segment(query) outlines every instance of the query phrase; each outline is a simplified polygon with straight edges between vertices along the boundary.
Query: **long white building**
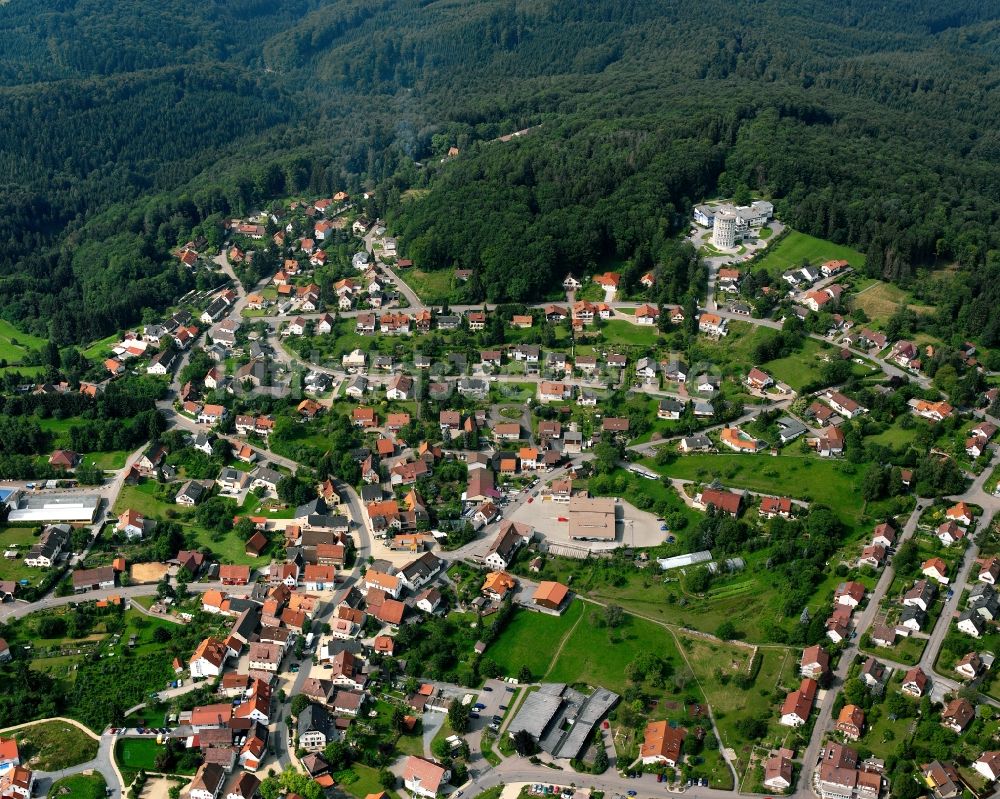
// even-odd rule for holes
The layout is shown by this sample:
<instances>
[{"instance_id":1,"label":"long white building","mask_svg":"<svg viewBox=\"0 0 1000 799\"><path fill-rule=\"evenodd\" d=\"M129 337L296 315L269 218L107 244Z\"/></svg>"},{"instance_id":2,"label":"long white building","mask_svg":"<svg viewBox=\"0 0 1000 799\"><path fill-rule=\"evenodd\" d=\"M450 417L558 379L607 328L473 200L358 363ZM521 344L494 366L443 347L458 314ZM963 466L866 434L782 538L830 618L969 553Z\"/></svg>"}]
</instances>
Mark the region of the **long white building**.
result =
<instances>
[{"instance_id":1,"label":"long white building","mask_svg":"<svg viewBox=\"0 0 1000 799\"><path fill-rule=\"evenodd\" d=\"M26 495L19 492L7 500L10 508L8 522L21 522L89 524L95 521L102 498L96 494L46 496L42 495Z\"/></svg>"}]
</instances>

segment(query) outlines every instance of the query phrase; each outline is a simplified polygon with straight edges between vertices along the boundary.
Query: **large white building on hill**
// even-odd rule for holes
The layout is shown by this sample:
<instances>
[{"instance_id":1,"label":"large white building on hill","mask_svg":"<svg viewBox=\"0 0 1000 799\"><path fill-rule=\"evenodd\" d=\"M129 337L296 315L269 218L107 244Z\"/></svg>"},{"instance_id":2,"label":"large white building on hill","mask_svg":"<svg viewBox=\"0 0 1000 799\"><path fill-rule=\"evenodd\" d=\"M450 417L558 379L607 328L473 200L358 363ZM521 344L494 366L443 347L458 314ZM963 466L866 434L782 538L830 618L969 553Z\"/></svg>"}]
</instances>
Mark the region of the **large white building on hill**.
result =
<instances>
[{"instance_id":1,"label":"large white building on hill","mask_svg":"<svg viewBox=\"0 0 1000 799\"><path fill-rule=\"evenodd\" d=\"M693 215L695 223L713 229L712 241L714 246L723 249L732 249L753 230L759 229L773 218L773 204L767 201L759 200L754 202L749 206L736 206L730 203L726 203L716 206L701 205L695 206Z\"/></svg>"}]
</instances>

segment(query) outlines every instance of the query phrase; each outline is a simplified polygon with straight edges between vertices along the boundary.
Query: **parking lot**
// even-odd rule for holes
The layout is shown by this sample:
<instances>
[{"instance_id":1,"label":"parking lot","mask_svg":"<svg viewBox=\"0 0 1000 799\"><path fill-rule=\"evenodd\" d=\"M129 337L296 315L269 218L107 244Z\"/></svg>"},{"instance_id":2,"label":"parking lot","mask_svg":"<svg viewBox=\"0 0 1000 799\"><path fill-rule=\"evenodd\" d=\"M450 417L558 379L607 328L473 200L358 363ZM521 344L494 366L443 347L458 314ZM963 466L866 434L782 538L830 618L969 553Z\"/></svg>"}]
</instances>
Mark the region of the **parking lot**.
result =
<instances>
[{"instance_id":1,"label":"parking lot","mask_svg":"<svg viewBox=\"0 0 1000 799\"><path fill-rule=\"evenodd\" d=\"M502 717L517 687L498 679L489 679L485 684L478 696L473 707L473 712L479 714L479 719L472 719L472 729L483 729L491 724L494 716ZM476 705L483 705L477 708Z\"/></svg>"},{"instance_id":2,"label":"parking lot","mask_svg":"<svg viewBox=\"0 0 1000 799\"><path fill-rule=\"evenodd\" d=\"M655 515L638 509L624 500L618 503L616 541L575 541L570 539L568 522L569 514L567 505L552 501L546 497L536 496L531 504L524 503L509 516L513 521L531 524L539 535L543 536L549 544L564 544L596 551L614 548L621 546L648 547L662 544L666 535Z\"/></svg>"}]
</instances>

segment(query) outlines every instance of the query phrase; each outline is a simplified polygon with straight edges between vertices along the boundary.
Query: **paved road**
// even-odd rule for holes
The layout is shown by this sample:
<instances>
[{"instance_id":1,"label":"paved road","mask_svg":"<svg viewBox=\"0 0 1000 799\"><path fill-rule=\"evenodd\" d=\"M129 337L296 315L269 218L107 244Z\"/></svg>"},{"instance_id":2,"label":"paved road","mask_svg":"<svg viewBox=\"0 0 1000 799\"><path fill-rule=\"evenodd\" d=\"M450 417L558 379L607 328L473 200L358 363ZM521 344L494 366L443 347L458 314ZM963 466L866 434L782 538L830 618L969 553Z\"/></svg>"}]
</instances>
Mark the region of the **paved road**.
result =
<instances>
[{"instance_id":1,"label":"paved road","mask_svg":"<svg viewBox=\"0 0 1000 799\"><path fill-rule=\"evenodd\" d=\"M94 590L89 592L61 597L50 595L36 602L30 603L19 601L0 606L0 621L5 622L25 616L38 611L74 603L94 601L116 596L127 598L156 595L157 589L156 584L138 585ZM233 596L243 596L249 593L251 586L236 586L224 585L220 582L201 582L189 584L189 591L200 593L211 590L223 590Z\"/></svg>"},{"instance_id":2,"label":"paved road","mask_svg":"<svg viewBox=\"0 0 1000 799\"><path fill-rule=\"evenodd\" d=\"M65 769L53 771L34 770L35 784L34 794L46 795L53 783L64 777L88 771L97 771L103 776L108 787L112 789L111 797L119 797L124 787L120 773L114 763L113 757L114 739L106 734L99 736L78 721L63 717L55 717L46 721L66 723L79 729L87 735L99 742L98 753L94 759ZM33 721L0 730L0 733L6 733L39 723L38 721Z\"/></svg>"},{"instance_id":3,"label":"paved road","mask_svg":"<svg viewBox=\"0 0 1000 799\"><path fill-rule=\"evenodd\" d=\"M739 426L751 421L764 411L769 410L786 409L790 404L791 400L783 400L779 402L762 405L752 405L744 406L744 414L736 419L728 422L721 423L697 430L696 433L703 434L731 426ZM683 433L665 437L628 447L627 449L646 455L655 454L659 447L666 443L686 437L690 434Z\"/></svg>"},{"instance_id":4,"label":"paved road","mask_svg":"<svg viewBox=\"0 0 1000 799\"><path fill-rule=\"evenodd\" d=\"M818 704L814 732L802 757L803 767L803 777L799 782L797 795L808 795L809 780L805 775L811 775L819 758L819 753L825 733L832 728L832 711L836 696L845 681L848 669L858 651L858 641L871 624L878 612L880 604L891 584L894 576L894 570L890 563L884 567L875 588L869 598L866 607L854 618L855 636L847 642L833 675L831 686L825 693L823 700ZM899 537L897 546L901 546L906 540L912 537L916 530L921 508L929 501L918 498L916 507L908 519Z\"/></svg>"}]
</instances>

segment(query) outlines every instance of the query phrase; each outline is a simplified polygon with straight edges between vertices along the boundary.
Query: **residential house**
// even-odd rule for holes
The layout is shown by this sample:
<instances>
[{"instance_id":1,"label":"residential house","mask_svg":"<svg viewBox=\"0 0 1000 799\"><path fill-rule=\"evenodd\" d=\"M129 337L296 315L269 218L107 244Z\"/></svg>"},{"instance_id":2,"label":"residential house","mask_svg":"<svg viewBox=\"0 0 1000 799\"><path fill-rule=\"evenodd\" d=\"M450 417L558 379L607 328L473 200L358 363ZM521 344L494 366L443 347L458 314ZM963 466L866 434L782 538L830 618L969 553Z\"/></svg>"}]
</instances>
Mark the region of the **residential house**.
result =
<instances>
[{"instance_id":1,"label":"residential house","mask_svg":"<svg viewBox=\"0 0 1000 799\"><path fill-rule=\"evenodd\" d=\"M225 771L223 767L214 763L203 763L190 784L188 792L190 799L218 799L225 781Z\"/></svg>"},{"instance_id":2,"label":"residential house","mask_svg":"<svg viewBox=\"0 0 1000 799\"><path fill-rule=\"evenodd\" d=\"M922 697L926 690L928 681L927 676L919 666L915 666L907 671L902 681L901 691L912 697L917 698Z\"/></svg>"},{"instance_id":3,"label":"residential house","mask_svg":"<svg viewBox=\"0 0 1000 799\"><path fill-rule=\"evenodd\" d=\"M534 535L534 528L526 524L507 520L501 527L493 541L484 559L484 564L496 571L506 571L510 566L520 548L530 543Z\"/></svg>"},{"instance_id":4,"label":"residential house","mask_svg":"<svg viewBox=\"0 0 1000 799\"><path fill-rule=\"evenodd\" d=\"M655 721L647 724L644 733L643 743L640 748L640 757L644 765L664 765L674 768L681 762L681 754L687 731L682 727L674 727L667 721Z\"/></svg>"},{"instance_id":5,"label":"residential house","mask_svg":"<svg viewBox=\"0 0 1000 799\"><path fill-rule=\"evenodd\" d=\"M968 680L975 679L984 670L984 665L980 656L975 652L968 653L955 665L954 670L964 678Z\"/></svg>"},{"instance_id":6,"label":"residential house","mask_svg":"<svg viewBox=\"0 0 1000 799\"><path fill-rule=\"evenodd\" d=\"M942 763L938 761L921 765L921 774L923 781L933 792L936 799L953 799L961 794L963 783L953 763L948 762Z\"/></svg>"},{"instance_id":7,"label":"residential house","mask_svg":"<svg viewBox=\"0 0 1000 799\"><path fill-rule=\"evenodd\" d=\"M933 584L926 579L922 579L915 582L912 588L904 594L902 602L903 606L910 606L918 608L926 613L935 599L936 590Z\"/></svg>"},{"instance_id":8,"label":"residential house","mask_svg":"<svg viewBox=\"0 0 1000 799\"><path fill-rule=\"evenodd\" d=\"M804 650L800 661L800 675L811 679L818 680L829 671L830 663L830 656L819 644L809 647Z\"/></svg>"},{"instance_id":9,"label":"residential house","mask_svg":"<svg viewBox=\"0 0 1000 799\"><path fill-rule=\"evenodd\" d=\"M750 388L758 391L762 391L775 384L772 377L758 368L754 366L747 375L746 382Z\"/></svg>"},{"instance_id":10,"label":"residential house","mask_svg":"<svg viewBox=\"0 0 1000 799\"><path fill-rule=\"evenodd\" d=\"M777 792L783 792L791 786L793 775L793 768L791 759L785 754L778 753L772 755L765 760L763 786Z\"/></svg>"},{"instance_id":11,"label":"residential house","mask_svg":"<svg viewBox=\"0 0 1000 799\"><path fill-rule=\"evenodd\" d=\"M440 794L450 778L450 771L437 764L415 756L407 756L403 766L403 779L405 788L411 795L432 799Z\"/></svg>"},{"instance_id":12,"label":"residential house","mask_svg":"<svg viewBox=\"0 0 1000 799\"><path fill-rule=\"evenodd\" d=\"M727 335L727 321L718 315L706 312L699 315L698 326L699 332L716 337L721 337Z\"/></svg>"},{"instance_id":13,"label":"residential house","mask_svg":"<svg viewBox=\"0 0 1000 799\"><path fill-rule=\"evenodd\" d=\"M993 782L1000 778L1000 752L996 751L984 751L980 757L973 764L973 768L987 780Z\"/></svg>"},{"instance_id":14,"label":"residential house","mask_svg":"<svg viewBox=\"0 0 1000 799\"><path fill-rule=\"evenodd\" d=\"M128 540L141 539L145 531L146 521L143 515L133 509L128 509L119 515L116 527L116 531L123 534Z\"/></svg>"},{"instance_id":15,"label":"residential house","mask_svg":"<svg viewBox=\"0 0 1000 799\"><path fill-rule=\"evenodd\" d=\"M197 647L189 662L191 676L195 679L217 677L222 673L229 651L223 642L214 638L206 638Z\"/></svg>"},{"instance_id":16,"label":"residential house","mask_svg":"<svg viewBox=\"0 0 1000 799\"><path fill-rule=\"evenodd\" d=\"M298 738L298 746L308 752L322 751L328 744L336 740L336 726L324 707L315 703L309 703L299 714L296 727Z\"/></svg>"},{"instance_id":17,"label":"residential house","mask_svg":"<svg viewBox=\"0 0 1000 799\"><path fill-rule=\"evenodd\" d=\"M862 406L856 401L837 391L831 390L826 392L824 397L831 408L844 418L851 419L862 414L867 413L867 409Z\"/></svg>"},{"instance_id":18,"label":"residential house","mask_svg":"<svg viewBox=\"0 0 1000 799\"><path fill-rule=\"evenodd\" d=\"M801 726L805 724L811 711L817 693L818 685L816 681L810 678L803 678L799 688L789 693L780 710L780 723L785 726Z\"/></svg>"},{"instance_id":19,"label":"residential house","mask_svg":"<svg viewBox=\"0 0 1000 799\"><path fill-rule=\"evenodd\" d=\"M975 717L975 709L971 703L964 699L958 698L952 700L945 705L941 715L941 725L960 735L971 723Z\"/></svg>"},{"instance_id":20,"label":"residential house","mask_svg":"<svg viewBox=\"0 0 1000 799\"><path fill-rule=\"evenodd\" d=\"M933 557L923 563L921 569L923 574L941 584L949 584L947 564L941 558Z\"/></svg>"},{"instance_id":21,"label":"residential house","mask_svg":"<svg viewBox=\"0 0 1000 799\"><path fill-rule=\"evenodd\" d=\"M859 740L864 729L865 719L864 711L856 705L848 704L842 708L834 728L850 740Z\"/></svg>"},{"instance_id":22,"label":"residential house","mask_svg":"<svg viewBox=\"0 0 1000 799\"><path fill-rule=\"evenodd\" d=\"M761 498L761 503L759 507L759 514L769 519L779 516L786 519L792 517L793 504L791 499L787 497L768 497Z\"/></svg>"},{"instance_id":23,"label":"residential house","mask_svg":"<svg viewBox=\"0 0 1000 799\"><path fill-rule=\"evenodd\" d=\"M841 582L834 593L834 600L839 604L852 608L856 608L860 605L864 598L866 590L864 585L855 581Z\"/></svg>"},{"instance_id":24,"label":"residential house","mask_svg":"<svg viewBox=\"0 0 1000 799\"><path fill-rule=\"evenodd\" d=\"M728 514L734 517L738 516L742 508L743 496L729 491L719 489L705 488L695 497L694 503L707 510L709 505L714 506L717 510Z\"/></svg>"},{"instance_id":25,"label":"residential house","mask_svg":"<svg viewBox=\"0 0 1000 799\"><path fill-rule=\"evenodd\" d=\"M962 632L975 638L980 638L986 632L986 625L981 615L971 608L964 611L959 617L957 624L957 628Z\"/></svg>"}]
</instances>

